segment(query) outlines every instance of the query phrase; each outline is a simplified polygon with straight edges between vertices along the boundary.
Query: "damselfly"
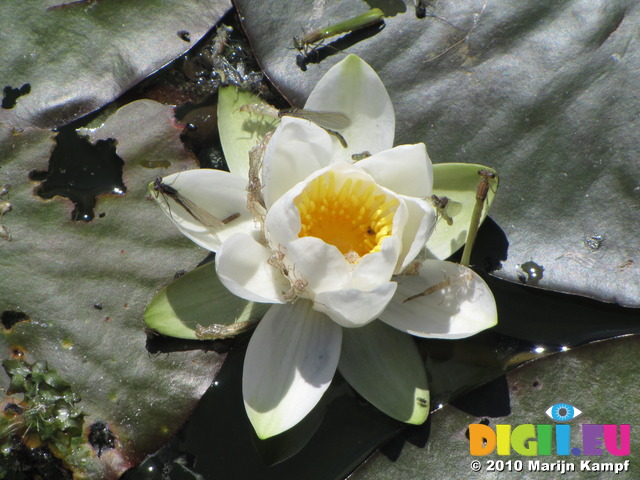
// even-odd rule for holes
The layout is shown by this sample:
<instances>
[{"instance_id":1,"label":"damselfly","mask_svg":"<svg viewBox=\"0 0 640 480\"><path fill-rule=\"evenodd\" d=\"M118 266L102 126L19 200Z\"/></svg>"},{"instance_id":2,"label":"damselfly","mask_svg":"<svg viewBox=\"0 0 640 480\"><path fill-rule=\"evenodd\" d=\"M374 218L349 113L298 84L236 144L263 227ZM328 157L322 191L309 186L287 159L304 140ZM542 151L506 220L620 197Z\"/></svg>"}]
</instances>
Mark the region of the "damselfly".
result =
<instances>
[{"instance_id":1,"label":"damselfly","mask_svg":"<svg viewBox=\"0 0 640 480\"><path fill-rule=\"evenodd\" d=\"M347 20L322 28L310 32L301 37L293 36L293 45L302 55L307 56L311 50L315 48L323 40L338 35L362 29L383 22L384 14L379 8L372 8L367 12Z\"/></svg>"},{"instance_id":2,"label":"damselfly","mask_svg":"<svg viewBox=\"0 0 640 480\"><path fill-rule=\"evenodd\" d=\"M183 209L195 220L211 231L215 235L228 224L240 216L239 212L230 215L221 220L203 209L190 200L169 184L163 183L162 178L159 177L154 180L153 187L154 191L163 196L165 200L170 199Z\"/></svg>"}]
</instances>

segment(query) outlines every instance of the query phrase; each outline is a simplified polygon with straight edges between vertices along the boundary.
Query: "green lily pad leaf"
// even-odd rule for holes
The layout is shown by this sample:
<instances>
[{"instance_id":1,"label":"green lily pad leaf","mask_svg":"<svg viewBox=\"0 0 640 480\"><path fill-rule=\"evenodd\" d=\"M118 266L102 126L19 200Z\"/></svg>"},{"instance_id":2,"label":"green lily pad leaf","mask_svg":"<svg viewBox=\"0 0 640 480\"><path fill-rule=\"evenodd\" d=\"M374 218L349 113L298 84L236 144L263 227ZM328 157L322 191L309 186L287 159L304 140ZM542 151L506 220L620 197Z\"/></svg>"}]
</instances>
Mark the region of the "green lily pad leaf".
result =
<instances>
[{"instance_id":1,"label":"green lily pad leaf","mask_svg":"<svg viewBox=\"0 0 640 480\"><path fill-rule=\"evenodd\" d=\"M443 260L449 257L465 244L472 215L476 201L476 190L481 178L478 174L478 170L486 170L496 173L495 171L482 165L456 163L434 164L434 179L433 194L440 199L447 198L447 204L440 213L435 229L427 243L428 253L435 258ZM498 185L498 177L490 180L490 186L480 222L485 219L495 196Z\"/></svg>"},{"instance_id":2,"label":"green lily pad leaf","mask_svg":"<svg viewBox=\"0 0 640 480\"><path fill-rule=\"evenodd\" d=\"M30 126L48 128L60 126L101 107L183 53L208 32L229 8L229 0L198 1L132 2L119 0L108 2L85 0L65 2L49 0L45 2L3 2L0 6L0 20L4 34L0 85L4 90L0 121L19 128Z\"/></svg>"},{"instance_id":3,"label":"green lily pad leaf","mask_svg":"<svg viewBox=\"0 0 640 480\"><path fill-rule=\"evenodd\" d=\"M219 280L216 274L214 263L208 263L180 277L158 293L146 308L144 317L147 325L161 334L186 339L215 339L232 337L253 327L269 308L270 304L259 304L247 301L230 293Z\"/></svg>"},{"instance_id":4,"label":"green lily pad leaf","mask_svg":"<svg viewBox=\"0 0 640 480\"><path fill-rule=\"evenodd\" d=\"M354 389L377 408L393 418L411 424L422 424L426 419L429 412L429 392L424 364L412 337L379 321L374 321L364 327L355 329L343 329L343 341L338 370Z\"/></svg>"},{"instance_id":5,"label":"green lily pad leaf","mask_svg":"<svg viewBox=\"0 0 640 480\"><path fill-rule=\"evenodd\" d=\"M175 123L172 107L168 107L152 100L142 99L127 104L120 108L116 113L105 119L101 125L90 128L81 128L77 130L80 135L87 135L92 142L113 138L117 140L116 150L119 156L125 160L129 166L138 165L145 168L152 169L158 168L169 169L176 160L186 161L192 159L192 155L184 149L180 141L181 127Z\"/></svg>"},{"instance_id":6,"label":"green lily pad leaf","mask_svg":"<svg viewBox=\"0 0 640 480\"><path fill-rule=\"evenodd\" d=\"M82 468L75 473L91 478L114 478L163 444L185 420L211 382L225 357L214 352L172 351L144 333L143 311L159 285L167 284L177 270L192 269L201 260L203 252L173 229L147 193L148 181L165 174L166 168L149 168L158 160L153 150L148 150L147 140L136 135L130 121L141 124L153 138L162 139L167 167L177 170L194 167L194 162L184 154L173 157L180 149L179 132L171 118L172 107L151 108L148 102L140 102L112 116L107 122L118 137L108 143L112 156L121 153L120 166L124 171L126 193L116 191L98 198L95 218L91 223L70 221L71 202L59 195L45 202L35 194L30 172L46 169L47 159L54 148L53 133L29 128L21 132L4 127L0 131L0 184L7 186L1 200L12 206L0 219L4 235L0 240L2 275L0 346L4 358L18 350L29 364L47 364L82 400L76 406L86 414L83 433L88 456L77 459ZM103 450L100 456L88 442L89 425L105 423L113 434L115 447ZM75 169L80 161L79 171L90 170L100 159L84 156L81 160L71 158L57 168ZM59 388L59 382L43 371L41 380L52 388ZM93 190L84 190L82 181L75 192L87 196L94 195ZM83 145L93 145L84 137ZM148 354L165 351L166 355ZM101 132L91 132L99 139Z\"/></svg>"},{"instance_id":7,"label":"green lily pad leaf","mask_svg":"<svg viewBox=\"0 0 640 480\"><path fill-rule=\"evenodd\" d=\"M298 68L291 37L342 21L367 11L362 2L295 2L269 1L237 0L236 4L245 29L268 77L293 105L302 106L315 84L329 68L349 53L357 54L376 70L388 90L396 113L396 144L425 142L433 163L453 162L478 163L494 168L500 175L502 187L490 214L508 240L507 257L493 274L515 282L527 282L527 262L533 262L544 269L542 278L537 278L540 288L584 295L627 306L640 307L640 222L636 221L640 202L639 138L634 120L640 113L640 104L635 93L640 85L637 73L640 63L635 46L640 10L621 0L587 9L580 0L534 2L469 0L429 3L430 15L419 20L410 1L404 9L382 7L387 15L384 28L371 32L362 31L326 40L305 72Z\"/></svg>"},{"instance_id":8,"label":"green lily pad leaf","mask_svg":"<svg viewBox=\"0 0 640 480\"><path fill-rule=\"evenodd\" d=\"M218 104L218 126L220 138L226 161L230 171L237 175L248 178L249 168L249 152L264 140L266 134L275 129L279 123L279 119L271 115L265 115L261 113L261 108L274 109L259 97L236 87L224 87L219 89Z\"/></svg>"},{"instance_id":9,"label":"green lily pad leaf","mask_svg":"<svg viewBox=\"0 0 640 480\"><path fill-rule=\"evenodd\" d=\"M507 408L501 416L494 417L479 410L466 412L452 406L447 406L432 414L430 434L426 447L420 448L406 443L400 457L392 461L377 452L348 478L359 480L371 479L382 480L400 478L449 478L452 472L465 472L463 477L472 480L505 478L505 472L487 470L488 461L522 460L524 467L519 473L512 471L514 478L524 479L537 478L544 474L531 470L529 460L553 464L559 461L576 469L560 476L573 479L637 478L640 468L637 464L640 441L633 433L633 426L640 423L640 414L637 409L637 385L640 380L640 371L636 359L640 352L640 337L635 336L600 342L555 355L530 363L506 375L506 389L477 390L467 394L467 405L486 405L488 396L495 405L497 393ZM562 423L570 427L570 447L580 449L580 455L557 455L555 439L548 455L521 456L512 449L510 456L497 455L495 451L486 456L470 456L470 442L479 440L469 438L469 425L483 423L495 432L496 425L511 425L514 429L519 425L549 425L555 431L554 421L546 413L551 406L566 402L582 413ZM612 456L602 444L602 456L588 456L582 435L587 425L631 425L630 455ZM580 470L581 461L589 461L593 464L603 462L622 465L629 459L629 467L615 475L610 472ZM470 465L473 460L480 460L482 468L477 472L471 470ZM528 446L541 449L541 443L531 442ZM594 384L594 379L607 378L607 382Z\"/></svg>"}]
</instances>

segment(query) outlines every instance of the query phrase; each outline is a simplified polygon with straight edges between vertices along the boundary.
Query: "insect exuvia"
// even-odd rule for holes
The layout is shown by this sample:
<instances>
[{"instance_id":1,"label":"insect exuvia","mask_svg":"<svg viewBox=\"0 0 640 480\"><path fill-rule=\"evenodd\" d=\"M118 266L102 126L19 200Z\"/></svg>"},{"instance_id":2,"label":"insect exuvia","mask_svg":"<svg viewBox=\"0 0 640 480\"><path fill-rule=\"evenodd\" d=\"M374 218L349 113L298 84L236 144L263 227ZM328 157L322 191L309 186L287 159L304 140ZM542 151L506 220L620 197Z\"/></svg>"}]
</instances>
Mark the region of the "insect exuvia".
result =
<instances>
[{"instance_id":1,"label":"insect exuvia","mask_svg":"<svg viewBox=\"0 0 640 480\"><path fill-rule=\"evenodd\" d=\"M439 197L435 195L431 195L431 201L433 205L436 209L439 218L443 218L449 226L453 225L453 216L457 215L462 209L462 204L454 201L445 196Z\"/></svg>"},{"instance_id":2,"label":"insect exuvia","mask_svg":"<svg viewBox=\"0 0 640 480\"><path fill-rule=\"evenodd\" d=\"M354 162L356 161L360 161L373 155L368 151L361 151L363 152L351 154L351 157Z\"/></svg>"},{"instance_id":3,"label":"insect exuvia","mask_svg":"<svg viewBox=\"0 0 640 480\"><path fill-rule=\"evenodd\" d=\"M351 124L351 120L345 114L338 112L318 111L295 108L291 108L279 110L270 105L264 104L245 104L240 107L239 111L279 118L286 116L290 116L307 120L314 123L338 139L343 147L347 149L348 145L344 138L337 130L343 129L347 127Z\"/></svg>"},{"instance_id":4,"label":"insect exuvia","mask_svg":"<svg viewBox=\"0 0 640 480\"><path fill-rule=\"evenodd\" d=\"M454 286L464 284L469 285L473 279L473 273L469 270L464 271L459 271L455 276L447 276L441 281L431 286L419 293L406 298L403 303L413 300L420 297L427 296L439 291L442 291L446 294L447 289Z\"/></svg>"}]
</instances>

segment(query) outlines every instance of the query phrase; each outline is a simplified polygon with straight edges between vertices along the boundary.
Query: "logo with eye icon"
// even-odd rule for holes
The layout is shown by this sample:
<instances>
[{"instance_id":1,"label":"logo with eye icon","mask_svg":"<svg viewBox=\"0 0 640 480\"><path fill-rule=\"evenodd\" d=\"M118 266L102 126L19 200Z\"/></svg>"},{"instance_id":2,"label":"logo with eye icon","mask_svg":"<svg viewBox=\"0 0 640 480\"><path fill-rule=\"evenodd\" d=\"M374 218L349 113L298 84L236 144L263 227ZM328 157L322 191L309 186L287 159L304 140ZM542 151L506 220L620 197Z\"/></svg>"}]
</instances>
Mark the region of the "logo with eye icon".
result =
<instances>
[{"instance_id":1,"label":"logo with eye icon","mask_svg":"<svg viewBox=\"0 0 640 480\"><path fill-rule=\"evenodd\" d=\"M551 406L545 413L548 416L555 421L560 422L566 422L572 420L581 414L582 412L577 408L565 403L558 403Z\"/></svg>"}]
</instances>

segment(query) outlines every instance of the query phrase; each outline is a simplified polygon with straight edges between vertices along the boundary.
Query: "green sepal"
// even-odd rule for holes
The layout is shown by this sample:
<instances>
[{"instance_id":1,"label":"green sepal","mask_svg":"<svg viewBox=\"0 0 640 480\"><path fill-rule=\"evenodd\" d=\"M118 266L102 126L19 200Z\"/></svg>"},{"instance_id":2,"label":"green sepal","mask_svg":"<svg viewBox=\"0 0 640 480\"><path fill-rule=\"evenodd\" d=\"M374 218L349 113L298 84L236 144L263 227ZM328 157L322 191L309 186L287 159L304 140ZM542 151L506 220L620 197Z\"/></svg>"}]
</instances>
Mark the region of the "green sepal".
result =
<instances>
[{"instance_id":1,"label":"green sepal","mask_svg":"<svg viewBox=\"0 0 640 480\"><path fill-rule=\"evenodd\" d=\"M452 163L433 164L434 181L432 194L441 197L447 197L450 202L455 202L449 210L458 209L456 213L451 215L452 225L448 224L444 218L439 218L433 232L426 245L428 255L432 258L443 260L448 258L465 244L469 226L476 201L476 190L482 178L478 174L478 170L487 170L496 174L495 178L490 181L490 186L480 222L484 221L494 199L498 184L497 172L491 168L476 164Z\"/></svg>"},{"instance_id":2,"label":"green sepal","mask_svg":"<svg viewBox=\"0 0 640 480\"><path fill-rule=\"evenodd\" d=\"M384 413L397 420L407 423L418 425L424 423L428 415L430 402L425 366L413 338L409 335L389 326L376 319L364 327L351 329L343 328L342 350L338 370L352 387L368 401Z\"/></svg>"},{"instance_id":3,"label":"green sepal","mask_svg":"<svg viewBox=\"0 0 640 480\"><path fill-rule=\"evenodd\" d=\"M270 305L250 302L234 295L226 289L217 277L214 263L207 263L180 277L159 292L146 307L144 320L151 329L168 336L187 339L214 339L231 337L252 327L266 312Z\"/></svg>"},{"instance_id":4,"label":"green sepal","mask_svg":"<svg viewBox=\"0 0 640 480\"><path fill-rule=\"evenodd\" d=\"M245 105L269 105L259 97L246 91L231 86L220 88L218 96L218 129L224 155L230 172L248 178L249 164L249 151L264 140L266 134L276 129L280 119L271 116L258 114L253 112L239 110Z\"/></svg>"}]
</instances>

